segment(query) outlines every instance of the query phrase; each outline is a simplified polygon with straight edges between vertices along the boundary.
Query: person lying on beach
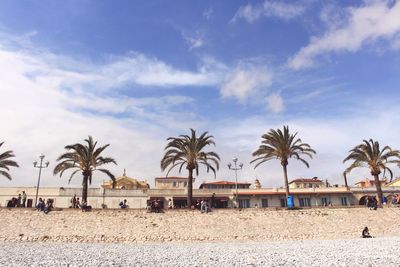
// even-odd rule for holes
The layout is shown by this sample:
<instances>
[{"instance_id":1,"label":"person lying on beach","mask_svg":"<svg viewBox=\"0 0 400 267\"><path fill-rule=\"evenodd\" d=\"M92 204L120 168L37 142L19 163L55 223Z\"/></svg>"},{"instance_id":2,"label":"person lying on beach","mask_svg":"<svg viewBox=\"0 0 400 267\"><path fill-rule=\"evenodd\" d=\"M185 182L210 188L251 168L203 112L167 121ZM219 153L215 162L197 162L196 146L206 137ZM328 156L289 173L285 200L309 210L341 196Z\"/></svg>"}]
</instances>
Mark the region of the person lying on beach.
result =
<instances>
[{"instance_id":1,"label":"person lying on beach","mask_svg":"<svg viewBox=\"0 0 400 267\"><path fill-rule=\"evenodd\" d=\"M362 238L371 238L373 237L369 234L369 230L368 227L365 227L362 232Z\"/></svg>"}]
</instances>

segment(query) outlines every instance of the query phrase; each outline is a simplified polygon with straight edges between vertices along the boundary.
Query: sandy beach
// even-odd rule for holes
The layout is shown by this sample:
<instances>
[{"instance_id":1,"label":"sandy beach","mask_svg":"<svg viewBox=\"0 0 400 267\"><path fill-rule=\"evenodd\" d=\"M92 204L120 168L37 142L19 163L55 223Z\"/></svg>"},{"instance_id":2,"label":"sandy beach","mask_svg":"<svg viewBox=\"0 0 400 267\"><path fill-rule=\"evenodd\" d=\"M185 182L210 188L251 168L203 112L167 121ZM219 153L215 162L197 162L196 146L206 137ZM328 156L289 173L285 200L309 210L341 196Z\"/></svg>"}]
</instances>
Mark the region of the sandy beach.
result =
<instances>
[{"instance_id":1,"label":"sandy beach","mask_svg":"<svg viewBox=\"0 0 400 267\"><path fill-rule=\"evenodd\" d=\"M324 239L344 239L359 238L362 230L365 226L369 227L371 235L378 237L387 237L400 236L400 210L396 208L385 208L374 211L366 208L359 208L294 210L290 211L282 210L247 209L243 210L216 210L207 214L203 214L198 211L178 210L168 210L163 213L147 213L143 210L96 210L86 213L79 210L66 209L61 211L54 211L47 214L30 209L0 209L0 242L51 242L74 243L78 242L97 243L113 243L182 242L255 242Z\"/></svg>"}]
</instances>

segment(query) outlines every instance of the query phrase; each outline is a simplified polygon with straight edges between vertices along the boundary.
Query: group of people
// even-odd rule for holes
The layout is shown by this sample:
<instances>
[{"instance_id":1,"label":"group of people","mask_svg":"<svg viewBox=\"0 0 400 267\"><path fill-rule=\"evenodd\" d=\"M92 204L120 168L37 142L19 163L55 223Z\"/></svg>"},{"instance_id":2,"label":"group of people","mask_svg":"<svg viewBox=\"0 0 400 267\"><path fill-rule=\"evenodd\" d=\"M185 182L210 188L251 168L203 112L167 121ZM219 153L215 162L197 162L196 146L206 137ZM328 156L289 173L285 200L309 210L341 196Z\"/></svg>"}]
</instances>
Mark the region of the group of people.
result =
<instances>
[{"instance_id":1,"label":"group of people","mask_svg":"<svg viewBox=\"0 0 400 267\"><path fill-rule=\"evenodd\" d=\"M153 200L148 202L147 211L150 212L160 213L162 211L162 207L161 202L160 200Z\"/></svg>"},{"instance_id":2,"label":"group of people","mask_svg":"<svg viewBox=\"0 0 400 267\"><path fill-rule=\"evenodd\" d=\"M81 204L79 197L75 197L77 196L75 194L71 200L71 204L70 208L81 209L85 212L87 211L91 211L92 209L93 208L89 205L88 205L87 201L83 201Z\"/></svg>"},{"instance_id":3,"label":"group of people","mask_svg":"<svg viewBox=\"0 0 400 267\"><path fill-rule=\"evenodd\" d=\"M24 190L23 192L22 190L22 194L18 194L18 197L14 197L7 203L7 207L26 207L27 205L27 195Z\"/></svg>"},{"instance_id":4,"label":"group of people","mask_svg":"<svg viewBox=\"0 0 400 267\"><path fill-rule=\"evenodd\" d=\"M128 208L127 201L125 198L123 202L122 200L119 204L119 205L121 209L125 209Z\"/></svg>"},{"instance_id":5,"label":"group of people","mask_svg":"<svg viewBox=\"0 0 400 267\"><path fill-rule=\"evenodd\" d=\"M81 208L81 205L79 197L78 196L77 198L75 194L71 200L71 204L70 208L75 208L77 209Z\"/></svg>"},{"instance_id":6,"label":"group of people","mask_svg":"<svg viewBox=\"0 0 400 267\"><path fill-rule=\"evenodd\" d=\"M373 196L367 198L366 203L367 207L371 210L377 210L378 206L378 202L376 197L375 196L371 197Z\"/></svg>"},{"instance_id":7,"label":"group of people","mask_svg":"<svg viewBox=\"0 0 400 267\"><path fill-rule=\"evenodd\" d=\"M202 214L203 213L206 213L211 212L211 208L208 202L209 201L207 201L203 199L204 200L197 200L196 204L196 208L200 210Z\"/></svg>"},{"instance_id":8,"label":"group of people","mask_svg":"<svg viewBox=\"0 0 400 267\"><path fill-rule=\"evenodd\" d=\"M53 208L53 200L51 199L47 199L47 201L43 198L39 198L38 203L37 202L36 208L38 211L42 211L46 214L48 214Z\"/></svg>"}]
</instances>

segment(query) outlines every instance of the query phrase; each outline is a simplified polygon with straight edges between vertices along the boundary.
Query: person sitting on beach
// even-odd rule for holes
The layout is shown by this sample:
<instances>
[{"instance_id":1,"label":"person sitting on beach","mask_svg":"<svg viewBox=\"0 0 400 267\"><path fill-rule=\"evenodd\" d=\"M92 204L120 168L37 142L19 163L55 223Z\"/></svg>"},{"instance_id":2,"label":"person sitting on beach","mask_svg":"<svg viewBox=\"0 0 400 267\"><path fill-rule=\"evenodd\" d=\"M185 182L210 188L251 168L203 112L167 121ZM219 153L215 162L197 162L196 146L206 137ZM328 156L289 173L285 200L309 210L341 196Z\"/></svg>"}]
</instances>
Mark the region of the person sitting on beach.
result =
<instances>
[{"instance_id":1,"label":"person sitting on beach","mask_svg":"<svg viewBox=\"0 0 400 267\"><path fill-rule=\"evenodd\" d=\"M38 211L44 211L45 207L45 203L43 199L41 198L40 197L38 203L36 207Z\"/></svg>"},{"instance_id":2,"label":"person sitting on beach","mask_svg":"<svg viewBox=\"0 0 400 267\"><path fill-rule=\"evenodd\" d=\"M371 238L373 237L369 234L369 230L368 227L365 227L362 232L362 238Z\"/></svg>"},{"instance_id":3,"label":"person sitting on beach","mask_svg":"<svg viewBox=\"0 0 400 267\"><path fill-rule=\"evenodd\" d=\"M50 199L48 199L46 203L45 208L43 210L44 213L47 214L52 210L53 206L53 201Z\"/></svg>"},{"instance_id":4,"label":"person sitting on beach","mask_svg":"<svg viewBox=\"0 0 400 267\"><path fill-rule=\"evenodd\" d=\"M82 212L87 212L92 210L92 206L88 205L86 201L83 201L82 204Z\"/></svg>"},{"instance_id":5,"label":"person sitting on beach","mask_svg":"<svg viewBox=\"0 0 400 267\"><path fill-rule=\"evenodd\" d=\"M127 201L125 198L123 202L121 201L119 204L119 205L121 209L126 209L128 207L127 202Z\"/></svg>"}]
</instances>

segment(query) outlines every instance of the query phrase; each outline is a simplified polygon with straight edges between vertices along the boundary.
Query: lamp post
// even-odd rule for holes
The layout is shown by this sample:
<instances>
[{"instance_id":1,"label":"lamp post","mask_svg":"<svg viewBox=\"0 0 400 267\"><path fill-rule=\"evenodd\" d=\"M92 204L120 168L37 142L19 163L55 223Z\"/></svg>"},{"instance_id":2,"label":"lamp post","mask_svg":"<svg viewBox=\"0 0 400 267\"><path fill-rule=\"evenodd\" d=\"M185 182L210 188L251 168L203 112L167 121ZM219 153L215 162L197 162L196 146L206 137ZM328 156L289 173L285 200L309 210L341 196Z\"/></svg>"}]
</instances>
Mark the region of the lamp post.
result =
<instances>
[{"instance_id":1,"label":"lamp post","mask_svg":"<svg viewBox=\"0 0 400 267\"><path fill-rule=\"evenodd\" d=\"M237 171L242 169L243 167L243 163L239 163L239 167L237 164L238 160L237 156L236 158L235 156L232 160L234 164L233 167L231 163L228 163L228 168L235 171L235 181L236 179L235 188L235 203L236 209L238 206L238 202L237 204L238 196L238 184L237 175Z\"/></svg>"},{"instance_id":2,"label":"lamp post","mask_svg":"<svg viewBox=\"0 0 400 267\"><path fill-rule=\"evenodd\" d=\"M40 160L39 166L37 161L34 161L33 164L35 168L39 168L39 173L37 187L35 201L35 208L37 205L38 194L40 181L41 176L41 172L43 168L47 168L49 166L49 162L47 160L43 165L43 161L45 157L44 153L39 156Z\"/></svg>"}]
</instances>

